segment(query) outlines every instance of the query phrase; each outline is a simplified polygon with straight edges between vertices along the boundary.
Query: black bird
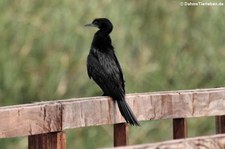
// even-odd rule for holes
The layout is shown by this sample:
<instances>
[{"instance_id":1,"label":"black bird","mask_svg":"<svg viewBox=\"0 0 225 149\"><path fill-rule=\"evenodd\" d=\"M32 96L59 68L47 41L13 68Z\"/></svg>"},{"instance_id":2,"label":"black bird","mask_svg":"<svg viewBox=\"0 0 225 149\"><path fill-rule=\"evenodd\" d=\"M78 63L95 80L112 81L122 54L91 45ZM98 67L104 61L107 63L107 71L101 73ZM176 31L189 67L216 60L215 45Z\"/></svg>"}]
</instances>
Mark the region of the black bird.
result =
<instances>
[{"instance_id":1,"label":"black bird","mask_svg":"<svg viewBox=\"0 0 225 149\"><path fill-rule=\"evenodd\" d=\"M99 29L95 34L92 42L91 47L89 54L87 58L87 70L89 78L91 79L91 78L97 83L104 93L103 96L109 96L113 98L113 100L116 100L118 104L119 109L123 117L125 118L126 122L132 125L136 125L138 126L140 125L130 108L125 99L125 83L121 67L114 52L114 48L111 43L111 39L109 35L112 31L113 30L113 26L111 22L106 18L97 18L96 20L95 18L91 24L84 25L89 26L96 27Z\"/></svg>"}]
</instances>

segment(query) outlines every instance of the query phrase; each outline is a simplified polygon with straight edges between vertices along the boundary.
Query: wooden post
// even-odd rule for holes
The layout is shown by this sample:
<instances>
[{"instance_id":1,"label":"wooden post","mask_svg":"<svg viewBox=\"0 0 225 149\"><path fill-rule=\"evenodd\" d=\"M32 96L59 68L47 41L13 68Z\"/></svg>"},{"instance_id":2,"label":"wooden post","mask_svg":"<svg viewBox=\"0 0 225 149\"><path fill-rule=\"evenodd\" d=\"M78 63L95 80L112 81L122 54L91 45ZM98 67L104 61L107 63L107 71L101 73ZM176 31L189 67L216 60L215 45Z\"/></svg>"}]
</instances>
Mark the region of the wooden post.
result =
<instances>
[{"instance_id":1,"label":"wooden post","mask_svg":"<svg viewBox=\"0 0 225 149\"><path fill-rule=\"evenodd\" d=\"M218 134L225 133L225 115L221 115L223 116L218 116L214 117L216 118L216 133Z\"/></svg>"},{"instance_id":2,"label":"wooden post","mask_svg":"<svg viewBox=\"0 0 225 149\"><path fill-rule=\"evenodd\" d=\"M28 148L31 149L66 149L66 136L65 132L52 132L54 133L41 134L28 136Z\"/></svg>"},{"instance_id":3,"label":"wooden post","mask_svg":"<svg viewBox=\"0 0 225 149\"><path fill-rule=\"evenodd\" d=\"M128 125L125 123L121 123L119 124L114 124L114 144L115 148L117 146L124 146L128 145Z\"/></svg>"},{"instance_id":4,"label":"wooden post","mask_svg":"<svg viewBox=\"0 0 225 149\"><path fill-rule=\"evenodd\" d=\"M188 135L188 131L187 120L184 118L175 118L177 119L173 119L173 139L175 139L186 138Z\"/></svg>"}]
</instances>

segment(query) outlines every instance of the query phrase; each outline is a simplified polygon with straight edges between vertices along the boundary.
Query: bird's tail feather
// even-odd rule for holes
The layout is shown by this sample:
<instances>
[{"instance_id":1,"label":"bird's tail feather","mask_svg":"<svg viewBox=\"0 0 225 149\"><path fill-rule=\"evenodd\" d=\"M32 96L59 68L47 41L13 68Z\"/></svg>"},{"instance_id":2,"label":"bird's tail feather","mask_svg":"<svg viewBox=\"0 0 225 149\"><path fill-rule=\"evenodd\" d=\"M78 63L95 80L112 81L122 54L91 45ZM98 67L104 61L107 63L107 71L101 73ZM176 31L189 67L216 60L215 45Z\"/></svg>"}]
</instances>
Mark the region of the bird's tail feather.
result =
<instances>
[{"instance_id":1,"label":"bird's tail feather","mask_svg":"<svg viewBox=\"0 0 225 149\"><path fill-rule=\"evenodd\" d=\"M117 101L119 109L122 115L126 121L128 123L132 125L140 126L140 124L133 113L129 106L125 100L119 100Z\"/></svg>"}]
</instances>

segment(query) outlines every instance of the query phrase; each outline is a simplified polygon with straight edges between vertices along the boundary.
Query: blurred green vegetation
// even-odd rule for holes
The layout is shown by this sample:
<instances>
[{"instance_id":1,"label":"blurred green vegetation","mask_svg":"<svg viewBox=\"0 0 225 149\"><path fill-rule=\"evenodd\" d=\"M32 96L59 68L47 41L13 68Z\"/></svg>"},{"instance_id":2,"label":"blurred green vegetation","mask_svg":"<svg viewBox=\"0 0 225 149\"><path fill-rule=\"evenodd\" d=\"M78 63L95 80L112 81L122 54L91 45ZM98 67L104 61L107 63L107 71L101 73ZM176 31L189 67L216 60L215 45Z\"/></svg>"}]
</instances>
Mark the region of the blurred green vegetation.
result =
<instances>
[{"instance_id":1,"label":"blurred green vegetation","mask_svg":"<svg viewBox=\"0 0 225 149\"><path fill-rule=\"evenodd\" d=\"M37 101L101 95L100 89L96 86L94 82L89 80L86 73L86 59L90 46L93 35L97 29L84 28L83 25L90 22L97 17L107 17L114 23L114 30L111 36L118 57L123 69L126 80L126 87L127 93L156 91L161 90L169 90L203 88L224 86L225 82L224 76L225 72L225 35L224 31L225 25L225 6L217 7L205 7L201 6L197 7L184 7L180 6L180 0L167 1L165 0L120 1L104 0L99 1L89 0L78 1L74 0L1 0L0 3L0 84L0 106L29 103ZM71 149L75 146L78 148L92 148L112 146L112 126L102 126L76 129L67 131L67 147ZM130 136L130 144L153 142L172 138L172 124L171 120L164 120L160 121L142 122L142 127L131 127ZM203 135L211 134L215 133L213 118L202 118L200 119L190 119L189 124L189 128L190 136ZM0 147L6 149L13 149L16 145L18 149L23 149L27 147L27 139L25 138L0 139Z\"/></svg>"}]
</instances>

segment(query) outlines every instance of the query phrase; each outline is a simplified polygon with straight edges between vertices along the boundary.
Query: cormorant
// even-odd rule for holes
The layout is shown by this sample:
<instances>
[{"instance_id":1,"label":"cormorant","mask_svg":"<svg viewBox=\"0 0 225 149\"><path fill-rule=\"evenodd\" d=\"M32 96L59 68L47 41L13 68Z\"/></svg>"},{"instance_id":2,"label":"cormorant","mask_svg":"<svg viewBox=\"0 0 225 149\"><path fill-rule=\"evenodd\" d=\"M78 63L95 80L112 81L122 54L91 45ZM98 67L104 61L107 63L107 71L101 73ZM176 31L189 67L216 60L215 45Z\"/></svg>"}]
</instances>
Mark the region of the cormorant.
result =
<instances>
[{"instance_id":1,"label":"cormorant","mask_svg":"<svg viewBox=\"0 0 225 149\"><path fill-rule=\"evenodd\" d=\"M95 18L91 24L84 25L87 26L96 27L99 29L95 34L92 42L91 47L89 54L87 58L87 70L89 78L94 80L102 90L104 92L103 96L109 96L113 98L113 100L116 100L118 104L119 109L123 117L125 118L126 122L132 125L136 125L138 126L140 125L126 101L125 98L125 83L121 67L118 61L114 51L114 48L111 43L111 39L109 35L112 31L113 30L113 26L111 22L106 18L97 18L96 20Z\"/></svg>"}]
</instances>

